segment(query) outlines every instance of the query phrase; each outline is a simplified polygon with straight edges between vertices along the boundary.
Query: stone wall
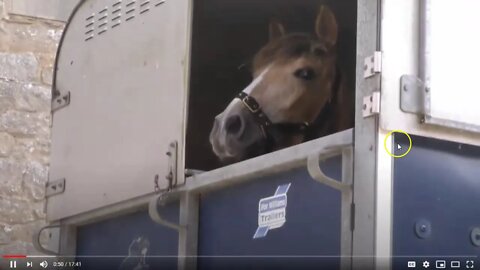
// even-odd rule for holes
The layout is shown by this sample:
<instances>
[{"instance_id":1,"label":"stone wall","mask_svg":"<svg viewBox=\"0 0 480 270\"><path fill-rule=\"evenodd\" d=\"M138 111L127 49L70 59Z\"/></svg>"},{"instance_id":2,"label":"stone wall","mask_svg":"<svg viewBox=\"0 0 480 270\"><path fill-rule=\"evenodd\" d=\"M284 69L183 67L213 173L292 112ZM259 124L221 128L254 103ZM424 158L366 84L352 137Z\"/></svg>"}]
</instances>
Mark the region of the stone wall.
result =
<instances>
[{"instance_id":1,"label":"stone wall","mask_svg":"<svg viewBox=\"0 0 480 270\"><path fill-rule=\"evenodd\" d=\"M39 254L34 249L32 243L32 233L35 229L45 225L45 212L44 188L48 175L50 138L50 103L53 65L57 46L63 30L64 23L19 16L8 15L2 0L0 0L0 254L11 253L18 253Z\"/></svg>"}]
</instances>

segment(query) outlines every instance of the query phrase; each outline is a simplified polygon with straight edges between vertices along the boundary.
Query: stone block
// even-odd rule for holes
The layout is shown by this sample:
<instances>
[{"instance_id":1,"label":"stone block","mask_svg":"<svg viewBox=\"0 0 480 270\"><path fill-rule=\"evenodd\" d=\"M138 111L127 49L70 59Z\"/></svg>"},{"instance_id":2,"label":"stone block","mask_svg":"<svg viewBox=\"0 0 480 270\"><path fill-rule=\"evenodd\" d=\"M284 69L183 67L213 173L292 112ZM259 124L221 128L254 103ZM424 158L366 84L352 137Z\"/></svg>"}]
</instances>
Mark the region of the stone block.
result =
<instances>
[{"instance_id":1,"label":"stone block","mask_svg":"<svg viewBox=\"0 0 480 270\"><path fill-rule=\"evenodd\" d=\"M33 112L46 112L50 111L51 105L51 87L29 83L25 83L19 82L14 81L0 80L0 99L4 99L10 101L8 102L13 102L15 109L24 111Z\"/></svg>"},{"instance_id":2,"label":"stone block","mask_svg":"<svg viewBox=\"0 0 480 270\"><path fill-rule=\"evenodd\" d=\"M49 136L37 136L32 138L16 138L16 143L11 155L13 159L14 158L20 160L33 160L45 165L48 165L49 161L50 147L50 140Z\"/></svg>"},{"instance_id":3,"label":"stone block","mask_svg":"<svg viewBox=\"0 0 480 270\"><path fill-rule=\"evenodd\" d=\"M52 85L53 81L53 66L49 66L42 69L41 78L43 83L47 85Z\"/></svg>"},{"instance_id":4,"label":"stone block","mask_svg":"<svg viewBox=\"0 0 480 270\"><path fill-rule=\"evenodd\" d=\"M47 222L39 220L34 222L23 224L16 224L12 225L6 224L0 224L0 243L2 243L2 234L4 239L8 240L8 242L18 241L27 242L31 242L33 237L34 232L45 226ZM46 243L48 240L48 234L41 234L41 242Z\"/></svg>"},{"instance_id":5,"label":"stone block","mask_svg":"<svg viewBox=\"0 0 480 270\"><path fill-rule=\"evenodd\" d=\"M11 196L17 196L22 195L23 190L22 183L23 178L23 174L25 170L25 166L23 162L18 161L9 159L0 159L0 198L4 196L7 200ZM0 217L1 220L1 214Z\"/></svg>"},{"instance_id":6,"label":"stone block","mask_svg":"<svg viewBox=\"0 0 480 270\"><path fill-rule=\"evenodd\" d=\"M0 115L0 131L7 132L15 136L21 137L36 136L49 136L50 132L50 124L51 118L50 113L42 112L44 113L36 113L10 110Z\"/></svg>"},{"instance_id":7,"label":"stone block","mask_svg":"<svg viewBox=\"0 0 480 270\"><path fill-rule=\"evenodd\" d=\"M31 222L39 219L35 211L39 209L39 206L31 203L30 201L25 199L13 197L6 197L0 196L0 223L14 224Z\"/></svg>"},{"instance_id":8,"label":"stone block","mask_svg":"<svg viewBox=\"0 0 480 270\"><path fill-rule=\"evenodd\" d=\"M23 182L25 190L29 197L31 199L35 201L42 201L45 197L45 185L48 180L48 167L38 162L33 161L27 163L25 169L23 176Z\"/></svg>"},{"instance_id":9,"label":"stone block","mask_svg":"<svg viewBox=\"0 0 480 270\"><path fill-rule=\"evenodd\" d=\"M36 81L38 80L39 68L38 60L33 53L10 53L0 52L0 78L20 81L27 82Z\"/></svg>"},{"instance_id":10,"label":"stone block","mask_svg":"<svg viewBox=\"0 0 480 270\"><path fill-rule=\"evenodd\" d=\"M11 135L5 132L0 132L0 157L8 157L11 153L15 145L15 138Z\"/></svg>"}]
</instances>

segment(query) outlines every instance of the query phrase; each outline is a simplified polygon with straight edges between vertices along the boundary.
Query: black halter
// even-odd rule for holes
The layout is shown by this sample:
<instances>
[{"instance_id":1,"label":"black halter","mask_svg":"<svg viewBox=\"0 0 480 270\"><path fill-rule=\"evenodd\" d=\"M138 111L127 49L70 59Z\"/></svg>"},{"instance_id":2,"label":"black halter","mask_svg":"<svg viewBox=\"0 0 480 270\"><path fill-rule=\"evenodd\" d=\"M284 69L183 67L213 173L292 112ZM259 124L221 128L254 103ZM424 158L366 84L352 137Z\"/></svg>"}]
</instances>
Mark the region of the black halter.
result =
<instances>
[{"instance_id":1,"label":"black halter","mask_svg":"<svg viewBox=\"0 0 480 270\"><path fill-rule=\"evenodd\" d=\"M246 109L247 108L252 114L257 122L263 133L264 139L269 139L269 130L274 129L272 128L277 128L281 129L290 133L304 133L308 129L309 125L307 122L303 123L272 123L270 119L265 115L257 101L246 93L241 91L237 96L238 100L239 98Z\"/></svg>"},{"instance_id":2,"label":"black halter","mask_svg":"<svg viewBox=\"0 0 480 270\"><path fill-rule=\"evenodd\" d=\"M259 126L267 143L267 148L272 148L275 143L275 137L271 134L275 131L297 135L303 135L303 140L306 141L314 138L315 134L314 135L315 130L320 128L325 124L333 109L331 102L327 103L317 117L314 122L293 123L287 122L273 123L262 110L258 102L251 96L244 92L240 92L237 97L242 103L245 108L249 110L252 115L253 115ZM334 84L332 86L332 96L331 100L336 100L337 94L341 79L341 74L337 67Z\"/></svg>"}]
</instances>

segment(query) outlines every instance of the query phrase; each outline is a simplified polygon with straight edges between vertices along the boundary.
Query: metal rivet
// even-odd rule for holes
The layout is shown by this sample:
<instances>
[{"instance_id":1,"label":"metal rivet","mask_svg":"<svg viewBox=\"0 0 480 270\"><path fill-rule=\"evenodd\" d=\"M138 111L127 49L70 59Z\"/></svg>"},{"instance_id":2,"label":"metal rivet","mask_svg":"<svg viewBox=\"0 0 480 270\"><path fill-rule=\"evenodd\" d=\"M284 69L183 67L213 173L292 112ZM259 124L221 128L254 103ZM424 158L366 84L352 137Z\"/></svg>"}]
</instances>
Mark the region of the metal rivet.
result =
<instances>
[{"instance_id":1,"label":"metal rivet","mask_svg":"<svg viewBox=\"0 0 480 270\"><path fill-rule=\"evenodd\" d=\"M415 234L416 234L418 238L423 239L430 237L432 231L431 224L428 220L424 219L419 219L415 224Z\"/></svg>"}]
</instances>

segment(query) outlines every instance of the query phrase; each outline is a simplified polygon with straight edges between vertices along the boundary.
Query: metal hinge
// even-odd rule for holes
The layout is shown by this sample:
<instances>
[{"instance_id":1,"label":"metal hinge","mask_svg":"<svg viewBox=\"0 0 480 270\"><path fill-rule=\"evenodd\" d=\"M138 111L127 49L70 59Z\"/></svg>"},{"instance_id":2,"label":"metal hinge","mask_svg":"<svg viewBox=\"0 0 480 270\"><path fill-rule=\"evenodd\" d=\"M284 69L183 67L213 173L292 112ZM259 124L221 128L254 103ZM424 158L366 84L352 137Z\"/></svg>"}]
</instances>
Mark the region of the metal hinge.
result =
<instances>
[{"instance_id":1,"label":"metal hinge","mask_svg":"<svg viewBox=\"0 0 480 270\"><path fill-rule=\"evenodd\" d=\"M63 193L65 190L65 186L66 182L65 178L64 178L53 181L51 181L47 182L45 192L45 196L46 198Z\"/></svg>"},{"instance_id":2,"label":"metal hinge","mask_svg":"<svg viewBox=\"0 0 480 270\"><path fill-rule=\"evenodd\" d=\"M351 210L350 223L350 227L351 231L354 231L355 227L355 205L353 202L351 205Z\"/></svg>"},{"instance_id":3,"label":"metal hinge","mask_svg":"<svg viewBox=\"0 0 480 270\"><path fill-rule=\"evenodd\" d=\"M57 90L54 91L54 94L52 98L51 109L52 113L56 111L69 105L71 100L70 93L69 91L63 93L57 89Z\"/></svg>"},{"instance_id":4,"label":"metal hinge","mask_svg":"<svg viewBox=\"0 0 480 270\"><path fill-rule=\"evenodd\" d=\"M381 72L382 64L382 53L379 51L375 51L374 54L364 59L364 78L368 78L376 74Z\"/></svg>"},{"instance_id":5,"label":"metal hinge","mask_svg":"<svg viewBox=\"0 0 480 270\"><path fill-rule=\"evenodd\" d=\"M364 97L363 100L362 114L364 118L372 116L380 113L380 92L375 90L372 94Z\"/></svg>"}]
</instances>

